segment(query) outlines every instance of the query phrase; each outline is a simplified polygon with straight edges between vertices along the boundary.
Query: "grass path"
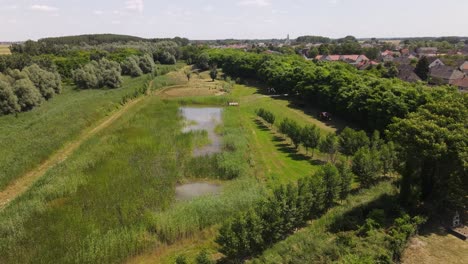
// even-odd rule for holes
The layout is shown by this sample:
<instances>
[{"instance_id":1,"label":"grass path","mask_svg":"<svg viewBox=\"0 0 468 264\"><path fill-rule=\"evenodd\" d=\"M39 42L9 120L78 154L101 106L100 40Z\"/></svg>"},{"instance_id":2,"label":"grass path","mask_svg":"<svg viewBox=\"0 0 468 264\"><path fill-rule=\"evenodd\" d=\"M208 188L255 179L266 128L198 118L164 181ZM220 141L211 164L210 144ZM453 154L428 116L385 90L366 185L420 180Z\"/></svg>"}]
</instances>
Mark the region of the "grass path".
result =
<instances>
[{"instance_id":1,"label":"grass path","mask_svg":"<svg viewBox=\"0 0 468 264\"><path fill-rule=\"evenodd\" d=\"M65 160L84 142L99 132L106 128L119 118L126 112L141 101L145 97L139 97L131 101L130 101L118 110L101 121L93 128L85 130L79 137L65 145L49 158L37 167L15 180L2 191L0 193L0 208L1 210L17 197L26 191L35 181L46 173L49 169ZM151 87L153 81L151 81L148 87Z\"/></svg>"}]
</instances>

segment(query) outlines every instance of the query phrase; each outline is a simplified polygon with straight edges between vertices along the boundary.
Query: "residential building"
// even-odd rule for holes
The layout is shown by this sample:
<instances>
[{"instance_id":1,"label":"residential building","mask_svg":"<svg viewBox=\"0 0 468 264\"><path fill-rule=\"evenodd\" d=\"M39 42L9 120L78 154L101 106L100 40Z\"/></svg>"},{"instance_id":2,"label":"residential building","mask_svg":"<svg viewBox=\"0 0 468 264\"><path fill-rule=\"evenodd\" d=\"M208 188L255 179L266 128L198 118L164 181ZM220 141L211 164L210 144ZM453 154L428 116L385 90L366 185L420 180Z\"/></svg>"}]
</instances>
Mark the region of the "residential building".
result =
<instances>
[{"instance_id":1,"label":"residential building","mask_svg":"<svg viewBox=\"0 0 468 264\"><path fill-rule=\"evenodd\" d=\"M437 66L430 69L430 74L429 74L433 83L438 84L451 84L455 81L465 78L465 74L459 70L458 69L454 69L448 66L444 66L440 65L442 66Z\"/></svg>"}]
</instances>

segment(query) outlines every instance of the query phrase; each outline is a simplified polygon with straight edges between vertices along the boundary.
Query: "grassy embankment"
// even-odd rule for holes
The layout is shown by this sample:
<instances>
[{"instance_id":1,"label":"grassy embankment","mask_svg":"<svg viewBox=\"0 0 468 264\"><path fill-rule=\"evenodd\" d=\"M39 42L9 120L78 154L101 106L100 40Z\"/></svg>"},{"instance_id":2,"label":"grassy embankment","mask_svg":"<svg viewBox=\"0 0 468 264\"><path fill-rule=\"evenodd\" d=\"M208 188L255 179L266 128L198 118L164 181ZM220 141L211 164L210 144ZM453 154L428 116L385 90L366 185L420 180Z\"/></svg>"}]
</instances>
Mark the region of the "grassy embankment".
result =
<instances>
[{"instance_id":1,"label":"grassy embankment","mask_svg":"<svg viewBox=\"0 0 468 264\"><path fill-rule=\"evenodd\" d=\"M2 190L13 180L33 169L43 162L53 153L69 141L77 137L85 130L90 129L102 119L120 107L122 98L127 95L131 95L148 81L147 76L136 78L130 78L126 77L122 88L109 90L76 90L70 86L64 87L64 92L31 111L18 114L18 116L10 115L0 117L0 161L0 190ZM158 76L153 83L153 88L160 88L167 85L176 84L170 76ZM163 66L168 70L175 67L171 66Z\"/></svg>"},{"instance_id":2,"label":"grassy embankment","mask_svg":"<svg viewBox=\"0 0 468 264\"><path fill-rule=\"evenodd\" d=\"M9 47L9 45L0 45L0 55L10 55L11 53Z\"/></svg>"}]
</instances>

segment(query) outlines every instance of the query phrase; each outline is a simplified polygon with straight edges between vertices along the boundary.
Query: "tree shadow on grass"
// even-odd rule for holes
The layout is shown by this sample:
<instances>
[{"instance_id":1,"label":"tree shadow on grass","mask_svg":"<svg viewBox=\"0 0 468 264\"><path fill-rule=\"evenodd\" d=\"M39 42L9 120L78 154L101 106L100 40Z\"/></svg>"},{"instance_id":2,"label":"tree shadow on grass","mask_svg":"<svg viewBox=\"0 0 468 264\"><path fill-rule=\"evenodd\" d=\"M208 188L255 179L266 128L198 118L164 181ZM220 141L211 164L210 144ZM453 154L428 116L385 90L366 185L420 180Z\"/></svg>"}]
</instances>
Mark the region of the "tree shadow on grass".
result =
<instances>
[{"instance_id":1,"label":"tree shadow on grass","mask_svg":"<svg viewBox=\"0 0 468 264\"><path fill-rule=\"evenodd\" d=\"M254 121L257 126L258 129L262 131L266 131L265 132L270 131L270 130L264 123L259 120L254 118Z\"/></svg>"}]
</instances>

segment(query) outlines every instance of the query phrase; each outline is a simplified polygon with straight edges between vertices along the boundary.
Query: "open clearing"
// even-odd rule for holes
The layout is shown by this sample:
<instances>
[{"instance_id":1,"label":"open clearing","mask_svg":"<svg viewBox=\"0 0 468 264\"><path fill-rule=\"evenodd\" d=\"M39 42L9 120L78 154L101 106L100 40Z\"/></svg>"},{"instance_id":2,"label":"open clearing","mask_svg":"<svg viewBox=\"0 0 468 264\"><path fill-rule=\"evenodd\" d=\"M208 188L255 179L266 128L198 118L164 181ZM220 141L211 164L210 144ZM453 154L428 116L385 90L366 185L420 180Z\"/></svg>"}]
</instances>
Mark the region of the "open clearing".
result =
<instances>
[{"instance_id":1,"label":"open clearing","mask_svg":"<svg viewBox=\"0 0 468 264\"><path fill-rule=\"evenodd\" d=\"M428 232L428 234L423 234L416 236L410 240L409 244L403 255L402 260L402 264L417 264L424 263L428 264L451 263L458 263L462 264L467 263L468 257L468 242L460 239L446 232L442 229L437 229L432 232Z\"/></svg>"},{"instance_id":2,"label":"open clearing","mask_svg":"<svg viewBox=\"0 0 468 264\"><path fill-rule=\"evenodd\" d=\"M10 48L9 50L9 45L0 45L0 55L11 55Z\"/></svg>"}]
</instances>

